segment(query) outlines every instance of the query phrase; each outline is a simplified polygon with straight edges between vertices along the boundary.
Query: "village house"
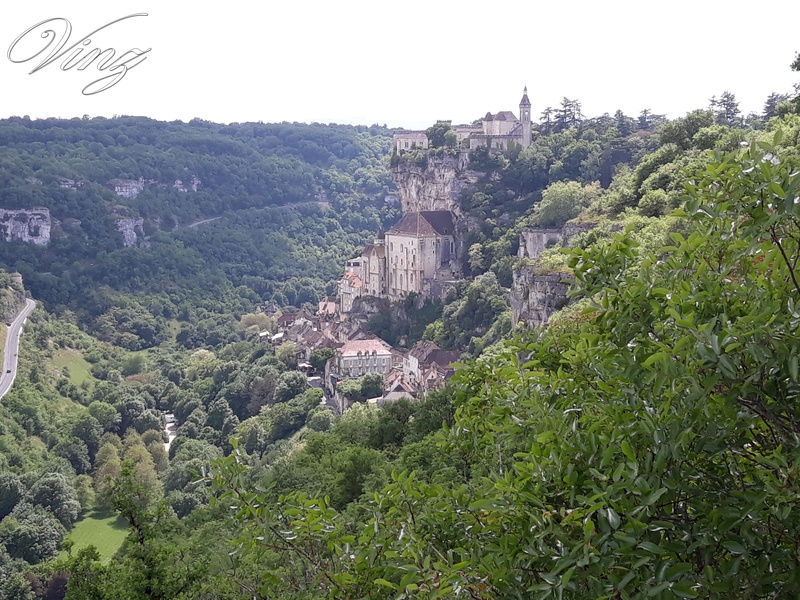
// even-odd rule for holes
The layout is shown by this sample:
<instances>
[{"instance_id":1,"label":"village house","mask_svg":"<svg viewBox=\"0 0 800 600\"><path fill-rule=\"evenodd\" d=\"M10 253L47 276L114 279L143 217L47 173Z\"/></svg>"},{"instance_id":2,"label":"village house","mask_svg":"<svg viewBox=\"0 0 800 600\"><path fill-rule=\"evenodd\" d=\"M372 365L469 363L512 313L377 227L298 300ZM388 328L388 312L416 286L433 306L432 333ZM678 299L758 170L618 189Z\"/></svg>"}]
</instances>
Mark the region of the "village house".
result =
<instances>
[{"instance_id":1,"label":"village house","mask_svg":"<svg viewBox=\"0 0 800 600\"><path fill-rule=\"evenodd\" d=\"M402 130L395 133L393 137L394 148L397 152L418 149L428 149L429 145L429 141L425 132L421 130Z\"/></svg>"},{"instance_id":2,"label":"village house","mask_svg":"<svg viewBox=\"0 0 800 600\"><path fill-rule=\"evenodd\" d=\"M315 320L312 314L304 308L300 311L295 313L285 313L280 315L277 319L277 324L280 330L287 331L292 326L296 324L304 324L302 323L310 324Z\"/></svg>"},{"instance_id":3,"label":"village house","mask_svg":"<svg viewBox=\"0 0 800 600\"><path fill-rule=\"evenodd\" d=\"M451 365L459 360L460 352L442 350L433 341L423 340L416 343L406 355L403 364L403 374L407 377L410 384L419 392L427 392L441 385L455 372Z\"/></svg>"},{"instance_id":4,"label":"village house","mask_svg":"<svg viewBox=\"0 0 800 600\"><path fill-rule=\"evenodd\" d=\"M354 300L363 295L363 281L360 275L361 268L361 264L360 260L352 260L346 262L345 269L345 275L339 282L338 286L339 310L342 314L351 312Z\"/></svg>"},{"instance_id":5,"label":"village house","mask_svg":"<svg viewBox=\"0 0 800 600\"><path fill-rule=\"evenodd\" d=\"M358 340L351 340L335 350L336 354L333 359L335 363L335 369L338 374L345 377L359 377L368 373L378 373L385 376L392 368L392 349L387 343L378 338Z\"/></svg>"},{"instance_id":6,"label":"village house","mask_svg":"<svg viewBox=\"0 0 800 600\"><path fill-rule=\"evenodd\" d=\"M335 318L337 298L334 296L327 297L318 304L317 316L322 319L330 319Z\"/></svg>"}]
</instances>

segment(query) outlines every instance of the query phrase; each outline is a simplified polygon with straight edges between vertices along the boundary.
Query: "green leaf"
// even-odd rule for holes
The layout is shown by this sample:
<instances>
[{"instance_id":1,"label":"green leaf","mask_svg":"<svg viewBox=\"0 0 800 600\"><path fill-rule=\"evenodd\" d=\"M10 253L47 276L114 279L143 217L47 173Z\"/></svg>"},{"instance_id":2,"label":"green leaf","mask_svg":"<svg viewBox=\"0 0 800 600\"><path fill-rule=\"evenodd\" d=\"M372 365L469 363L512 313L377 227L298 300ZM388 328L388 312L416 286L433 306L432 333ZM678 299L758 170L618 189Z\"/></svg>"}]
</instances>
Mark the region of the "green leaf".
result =
<instances>
[{"instance_id":1,"label":"green leaf","mask_svg":"<svg viewBox=\"0 0 800 600\"><path fill-rule=\"evenodd\" d=\"M726 541L721 544L725 548L733 554L744 554L746 551L744 547L740 543L732 541Z\"/></svg>"},{"instance_id":2,"label":"green leaf","mask_svg":"<svg viewBox=\"0 0 800 600\"><path fill-rule=\"evenodd\" d=\"M669 355L664 351L660 351L653 354L644 361L643 367L647 368L651 366L658 361L665 361L669 359Z\"/></svg>"},{"instance_id":3,"label":"green leaf","mask_svg":"<svg viewBox=\"0 0 800 600\"><path fill-rule=\"evenodd\" d=\"M619 527L620 523L620 517L613 508L608 507L606 510L608 521L611 527L615 530Z\"/></svg>"},{"instance_id":4,"label":"green leaf","mask_svg":"<svg viewBox=\"0 0 800 600\"><path fill-rule=\"evenodd\" d=\"M671 592L675 595L680 598L694 598L698 597L697 591L693 589L692 584L685 582L680 582L671 586Z\"/></svg>"},{"instance_id":5,"label":"green leaf","mask_svg":"<svg viewBox=\"0 0 800 600\"><path fill-rule=\"evenodd\" d=\"M630 445L627 440L623 440L620 445L623 453L631 462L636 462L636 457Z\"/></svg>"},{"instance_id":6,"label":"green leaf","mask_svg":"<svg viewBox=\"0 0 800 600\"><path fill-rule=\"evenodd\" d=\"M664 582L649 590L646 597L652 597L656 596L663 591L670 587L670 582Z\"/></svg>"},{"instance_id":7,"label":"green leaf","mask_svg":"<svg viewBox=\"0 0 800 600\"><path fill-rule=\"evenodd\" d=\"M665 553L664 549L654 543L645 541L639 544L638 547L651 553L660 555Z\"/></svg>"},{"instance_id":8,"label":"green leaf","mask_svg":"<svg viewBox=\"0 0 800 600\"><path fill-rule=\"evenodd\" d=\"M662 495L669 490L665 487L657 490L650 494L642 503L647 506L654 504Z\"/></svg>"}]
</instances>

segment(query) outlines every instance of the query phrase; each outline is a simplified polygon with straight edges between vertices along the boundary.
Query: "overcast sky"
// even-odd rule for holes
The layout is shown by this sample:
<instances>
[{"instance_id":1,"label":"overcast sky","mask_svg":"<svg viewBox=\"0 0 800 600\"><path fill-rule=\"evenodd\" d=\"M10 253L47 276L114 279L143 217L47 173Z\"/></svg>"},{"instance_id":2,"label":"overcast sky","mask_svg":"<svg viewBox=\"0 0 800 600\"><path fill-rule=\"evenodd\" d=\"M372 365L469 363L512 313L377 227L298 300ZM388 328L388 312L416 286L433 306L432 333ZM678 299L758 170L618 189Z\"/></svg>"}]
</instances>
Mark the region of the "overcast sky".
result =
<instances>
[{"instance_id":1,"label":"overcast sky","mask_svg":"<svg viewBox=\"0 0 800 600\"><path fill-rule=\"evenodd\" d=\"M634 117L644 108L673 117L707 106L709 98L728 90L736 94L743 112L760 111L769 92L790 92L800 75L788 69L800 44L792 30L800 20L800 2L787 0L761 5L706 0L655 2L612 0L558 2L497 0L481 3L423 0L361 2L353 0L196 3L180 0L95 1L16 0L5 5L0 25L0 116L53 117L141 115L163 120L200 118L217 122L288 121L386 124L392 127L425 128L439 118L468 123L489 111L517 110L523 86L527 84L534 117L565 97L580 100L587 117L621 110ZM81 55L72 70L59 69L69 53L29 75L49 54L49 48L30 61L16 63L34 55L45 47L44 26L13 42L30 27L49 19L64 18L73 28L62 52L98 28L135 13L148 13L120 21L91 36L83 55L93 49L115 49L117 58L134 48L148 52L113 86L95 95L83 95L109 82L91 83L110 74L91 65L79 72ZM51 21L53 45L65 38L66 21Z\"/></svg>"}]
</instances>

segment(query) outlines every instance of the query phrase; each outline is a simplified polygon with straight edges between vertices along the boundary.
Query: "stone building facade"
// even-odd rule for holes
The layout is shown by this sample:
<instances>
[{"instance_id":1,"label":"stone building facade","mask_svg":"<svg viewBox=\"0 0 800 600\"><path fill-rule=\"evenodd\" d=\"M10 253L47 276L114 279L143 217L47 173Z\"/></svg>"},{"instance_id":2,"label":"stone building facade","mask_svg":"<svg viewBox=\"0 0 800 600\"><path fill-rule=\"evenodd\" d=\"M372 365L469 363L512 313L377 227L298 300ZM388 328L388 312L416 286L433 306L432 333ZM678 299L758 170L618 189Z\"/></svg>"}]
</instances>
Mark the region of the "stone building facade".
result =
<instances>
[{"instance_id":1,"label":"stone building facade","mask_svg":"<svg viewBox=\"0 0 800 600\"><path fill-rule=\"evenodd\" d=\"M429 145L429 142L425 131L419 130L405 130L394 133L393 137L394 149L398 152L403 150L422 149L428 149Z\"/></svg>"},{"instance_id":2,"label":"stone building facade","mask_svg":"<svg viewBox=\"0 0 800 600\"><path fill-rule=\"evenodd\" d=\"M385 240L387 249L386 280L386 296L391 300L401 299L412 293L427 295L429 289L427 283L432 280L443 279L447 280L455 278L459 270L457 263L455 228L453 213L446 211L422 211L408 213L386 233Z\"/></svg>"},{"instance_id":3,"label":"stone building facade","mask_svg":"<svg viewBox=\"0 0 800 600\"><path fill-rule=\"evenodd\" d=\"M495 114L487 113L482 121L482 133L472 133L466 140L469 144L469 150L485 146L493 149L506 150L513 144L519 145L523 148L530 146L532 125L531 118L531 105L527 93L527 87L525 87L519 106L519 119L510 111L502 111Z\"/></svg>"},{"instance_id":4,"label":"stone building facade","mask_svg":"<svg viewBox=\"0 0 800 600\"><path fill-rule=\"evenodd\" d=\"M352 377L358 377L370 373L378 373L385 376L392 368L392 356L391 347L381 339L373 338L374 339L351 340L335 350L336 353L334 357L336 372L343 376Z\"/></svg>"},{"instance_id":5,"label":"stone building facade","mask_svg":"<svg viewBox=\"0 0 800 600\"><path fill-rule=\"evenodd\" d=\"M459 277L459 248L456 235L454 214L449 211L421 211L408 213L386 233L379 232L372 244L368 244L359 256L346 262L344 277L339 281L338 307L341 313L348 313L352 308L355 298L366 295L398 301L412 293L430 297L436 282L451 281Z\"/></svg>"},{"instance_id":6,"label":"stone building facade","mask_svg":"<svg viewBox=\"0 0 800 600\"><path fill-rule=\"evenodd\" d=\"M454 127L457 137L457 141L460 147L471 150L476 148L483 147L500 150L507 150L513 143L525 148L530 147L532 136L531 105L525 86L523 96L519 104L519 118L511 111L501 111L494 114L487 112L479 125L459 125ZM394 149L398 153L416 148L427 149L430 144L425 131L416 131L402 130L394 133Z\"/></svg>"}]
</instances>

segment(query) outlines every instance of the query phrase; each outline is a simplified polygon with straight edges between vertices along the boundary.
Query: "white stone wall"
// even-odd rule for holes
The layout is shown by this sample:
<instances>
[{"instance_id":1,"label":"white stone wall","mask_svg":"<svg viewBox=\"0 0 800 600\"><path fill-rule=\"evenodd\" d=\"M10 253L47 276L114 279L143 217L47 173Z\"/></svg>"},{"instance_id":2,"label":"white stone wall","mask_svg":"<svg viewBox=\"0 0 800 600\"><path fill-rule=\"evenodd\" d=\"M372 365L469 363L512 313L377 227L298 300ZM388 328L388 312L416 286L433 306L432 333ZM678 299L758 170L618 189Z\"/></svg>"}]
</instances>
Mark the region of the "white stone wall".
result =
<instances>
[{"instance_id":1,"label":"white stone wall","mask_svg":"<svg viewBox=\"0 0 800 600\"><path fill-rule=\"evenodd\" d=\"M536 258L542 254L546 249L553 246L562 244L563 234L561 229L536 229L532 228L523 230L520 235L520 241L518 255L521 258Z\"/></svg>"},{"instance_id":2,"label":"white stone wall","mask_svg":"<svg viewBox=\"0 0 800 600\"><path fill-rule=\"evenodd\" d=\"M421 293L421 274L424 269L419 256L418 240L416 236L392 234L386 234L387 263L388 287L387 294L390 299L400 299L413 292Z\"/></svg>"},{"instance_id":3,"label":"white stone wall","mask_svg":"<svg viewBox=\"0 0 800 600\"><path fill-rule=\"evenodd\" d=\"M398 132L393 135L394 147L396 151L416 149L427 149L429 146L427 135L423 132Z\"/></svg>"}]
</instances>

